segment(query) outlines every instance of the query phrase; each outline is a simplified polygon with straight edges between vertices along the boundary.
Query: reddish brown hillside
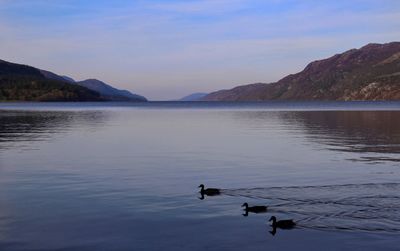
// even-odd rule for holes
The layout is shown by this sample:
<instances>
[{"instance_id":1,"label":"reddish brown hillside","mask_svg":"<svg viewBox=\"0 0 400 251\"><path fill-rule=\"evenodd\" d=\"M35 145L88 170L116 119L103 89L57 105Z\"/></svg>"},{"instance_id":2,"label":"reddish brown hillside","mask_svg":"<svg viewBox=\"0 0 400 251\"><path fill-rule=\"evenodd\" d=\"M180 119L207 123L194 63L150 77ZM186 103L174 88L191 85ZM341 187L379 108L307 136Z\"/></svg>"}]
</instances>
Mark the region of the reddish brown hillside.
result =
<instances>
[{"instance_id":1,"label":"reddish brown hillside","mask_svg":"<svg viewBox=\"0 0 400 251\"><path fill-rule=\"evenodd\" d=\"M400 100L400 42L394 42L385 44L369 44L359 49L353 49L343 53L335 55L327 59L315 61L306 66L304 70L296 74L289 75L275 83L267 84L254 84L236 87L232 89L219 91L210 94L203 98L203 100L212 101L251 101L274 100Z\"/></svg>"}]
</instances>

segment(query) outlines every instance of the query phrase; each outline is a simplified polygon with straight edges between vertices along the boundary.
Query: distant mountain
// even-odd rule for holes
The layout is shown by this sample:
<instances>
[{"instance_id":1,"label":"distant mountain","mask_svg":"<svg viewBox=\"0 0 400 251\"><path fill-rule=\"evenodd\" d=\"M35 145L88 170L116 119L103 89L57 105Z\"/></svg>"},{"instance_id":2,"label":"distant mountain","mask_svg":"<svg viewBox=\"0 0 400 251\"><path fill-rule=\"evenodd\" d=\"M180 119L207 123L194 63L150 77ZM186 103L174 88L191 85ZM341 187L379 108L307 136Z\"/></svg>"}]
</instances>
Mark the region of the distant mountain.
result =
<instances>
[{"instance_id":1,"label":"distant mountain","mask_svg":"<svg viewBox=\"0 0 400 251\"><path fill-rule=\"evenodd\" d=\"M207 93L194 93L192 94L191 94L180 99L179 101L197 101L206 96L207 95L209 94Z\"/></svg>"},{"instance_id":2,"label":"distant mountain","mask_svg":"<svg viewBox=\"0 0 400 251\"><path fill-rule=\"evenodd\" d=\"M0 60L0 101L100 101L104 100L98 93L83 87L69 84L64 81L60 81L56 79L47 78L44 73L38 69L30 66L12 63Z\"/></svg>"},{"instance_id":3,"label":"distant mountain","mask_svg":"<svg viewBox=\"0 0 400 251\"><path fill-rule=\"evenodd\" d=\"M400 100L400 42L394 42L385 44L369 44L359 49L352 49L341 54L337 54L329 58L312 62L302 71L298 73L289 75L275 83L267 84L260 83L241 86L228 90L223 90L211 93L201 99L207 101L252 101L275 100Z\"/></svg>"},{"instance_id":4,"label":"distant mountain","mask_svg":"<svg viewBox=\"0 0 400 251\"><path fill-rule=\"evenodd\" d=\"M72 78L65 76L61 76L49 71L39 69L29 66L7 62L0 60L0 101L12 100L15 101L148 101L143 97L129 92L125 90L119 90L98 80L93 79L77 82Z\"/></svg>"},{"instance_id":5,"label":"distant mountain","mask_svg":"<svg viewBox=\"0 0 400 251\"><path fill-rule=\"evenodd\" d=\"M77 82L73 79L69 77L65 76L61 76L49 71L41 70L40 71L46 78L54 80L66 82L79 85L91 90L98 92L103 98L107 100L118 101L148 101L145 97L132 93L126 90L120 90L113 87L99 80L95 79L89 79L82 81Z\"/></svg>"},{"instance_id":6,"label":"distant mountain","mask_svg":"<svg viewBox=\"0 0 400 251\"><path fill-rule=\"evenodd\" d=\"M101 96L107 99L115 101L146 101L148 100L144 97L136 94L134 94L126 90L120 90L113 87L99 80L95 79L87 79L87 80L76 82L76 84L87 88L91 90L93 90L101 94Z\"/></svg>"}]
</instances>

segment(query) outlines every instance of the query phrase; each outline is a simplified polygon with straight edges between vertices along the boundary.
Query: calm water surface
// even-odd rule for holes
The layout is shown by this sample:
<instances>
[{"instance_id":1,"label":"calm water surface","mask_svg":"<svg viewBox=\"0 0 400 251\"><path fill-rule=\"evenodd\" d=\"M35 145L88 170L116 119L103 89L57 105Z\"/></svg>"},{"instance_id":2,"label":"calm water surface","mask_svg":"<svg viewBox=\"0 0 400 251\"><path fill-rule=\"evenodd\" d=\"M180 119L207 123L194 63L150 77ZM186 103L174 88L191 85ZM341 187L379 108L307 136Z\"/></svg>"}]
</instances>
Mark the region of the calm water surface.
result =
<instances>
[{"instance_id":1,"label":"calm water surface","mask_svg":"<svg viewBox=\"0 0 400 251\"><path fill-rule=\"evenodd\" d=\"M116 103L61 103L44 104L14 103L0 104L0 250L283 250L399 250L400 242L400 103L239 103L159 103L142 104ZM298 227L291 230L280 230L273 236L267 221L273 214L279 219L293 219L298 222ZM241 205L245 202L254 205L269 205L268 213L242 216ZM198 187L199 183L223 189L221 195L199 199Z\"/></svg>"}]
</instances>

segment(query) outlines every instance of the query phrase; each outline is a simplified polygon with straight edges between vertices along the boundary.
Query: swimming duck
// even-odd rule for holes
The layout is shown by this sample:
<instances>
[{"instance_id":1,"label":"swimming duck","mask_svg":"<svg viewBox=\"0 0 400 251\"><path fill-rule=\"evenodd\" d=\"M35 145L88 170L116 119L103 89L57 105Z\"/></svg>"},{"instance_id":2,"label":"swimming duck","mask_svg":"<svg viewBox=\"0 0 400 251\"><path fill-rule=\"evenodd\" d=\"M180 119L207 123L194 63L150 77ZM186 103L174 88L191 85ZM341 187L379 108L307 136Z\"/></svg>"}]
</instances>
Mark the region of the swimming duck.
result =
<instances>
[{"instance_id":1,"label":"swimming duck","mask_svg":"<svg viewBox=\"0 0 400 251\"><path fill-rule=\"evenodd\" d=\"M294 227L295 227L296 223L291 219L287 220L283 220L277 221L276 217L274 216L273 216L268 220L271 221L272 221L272 226L273 228L290 229Z\"/></svg>"},{"instance_id":2,"label":"swimming duck","mask_svg":"<svg viewBox=\"0 0 400 251\"><path fill-rule=\"evenodd\" d=\"M205 187L202 183L200 186L199 184L199 188L201 188L200 193L203 195L212 196L221 194L220 193L220 189L214 188L209 188L205 189Z\"/></svg>"},{"instance_id":3,"label":"swimming duck","mask_svg":"<svg viewBox=\"0 0 400 251\"><path fill-rule=\"evenodd\" d=\"M243 214L243 216L248 216L249 211L250 212L258 214L256 213L262 213L267 211L267 207L265 206L253 206L249 207L248 204L249 203L245 203L241 206L244 207L245 207L245 214Z\"/></svg>"}]
</instances>

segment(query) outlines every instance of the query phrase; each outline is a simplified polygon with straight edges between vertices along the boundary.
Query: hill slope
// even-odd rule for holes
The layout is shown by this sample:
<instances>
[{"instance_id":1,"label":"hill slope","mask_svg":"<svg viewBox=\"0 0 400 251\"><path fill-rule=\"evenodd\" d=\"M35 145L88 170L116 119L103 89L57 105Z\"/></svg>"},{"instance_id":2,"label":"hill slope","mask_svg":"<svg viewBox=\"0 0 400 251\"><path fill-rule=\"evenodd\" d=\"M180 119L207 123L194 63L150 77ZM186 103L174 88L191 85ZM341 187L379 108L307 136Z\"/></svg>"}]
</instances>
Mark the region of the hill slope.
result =
<instances>
[{"instance_id":1,"label":"hill slope","mask_svg":"<svg viewBox=\"0 0 400 251\"><path fill-rule=\"evenodd\" d=\"M233 88L233 89L214 92L202 98L202 100L211 101L251 101L274 100L400 100L400 42L394 42L385 44L369 44L359 49L353 49L326 59L312 62L302 71L296 74L289 75L275 83L267 84L252 84Z\"/></svg>"},{"instance_id":2,"label":"hill slope","mask_svg":"<svg viewBox=\"0 0 400 251\"><path fill-rule=\"evenodd\" d=\"M40 70L41 74L44 75L45 78L59 81L64 82L70 83L74 83L75 81L71 78L63 76L60 76L52 72L44 70Z\"/></svg>"},{"instance_id":3,"label":"hill slope","mask_svg":"<svg viewBox=\"0 0 400 251\"><path fill-rule=\"evenodd\" d=\"M87 88L91 90L93 90L101 94L104 98L115 101L146 101L148 100L144 97L136 94L132 94L132 93L126 90L120 90L113 87L99 80L95 79L90 79L82 81L76 82L76 84Z\"/></svg>"},{"instance_id":4,"label":"hill slope","mask_svg":"<svg viewBox=\"0 0 400 251\"><path fill-rule=\"evenodd\" d=\"M43 70L39 70L46 78L59 81L66 82L72 84L76 84L99 93L105 100L118 101L148 101L145 97L132 93L126 90L120 90L113 87L99 80L95 79L89 79L82 81L78 81L78 82L71 78L66 76L61 76L49 71Z\"/></svg>"},{"instance_id":5,"label":"hill slope","mask_svg":"<svg viewBox=\"0 0 400 251\"><path fill-rule=\"evenodd\" d=\"M119 90L98 80L93 79L77 82L71 78L66 76L61 76L49 71L38 69L30 66L12 63L0 60L0 101L148 101L144 97L137 95L125 90Z\"/></svg>"},{"instance_id":6,"label":"hill slope","mask_svg":"<svg viewBox=\"0 0 400 251\"><path fill-rule=\"evenodd\" d=\"M179 101L197 101L206 96L207 95L209 94L205 93L194 93L189 95L188 95L180 99Z\"/></svg>"},{"instance_id":7,"label":"hill slope","mask_svg":"<svg viewBox=\"0 0 400 251\"><path fill-rule=\"evenodd\" d=\"M0 60L0 101L102 101L100 94L83 87L73 85L60 81L46 78L44 74L38 69L29 66L12 63Z\"/></svg>"}]
</instances>

